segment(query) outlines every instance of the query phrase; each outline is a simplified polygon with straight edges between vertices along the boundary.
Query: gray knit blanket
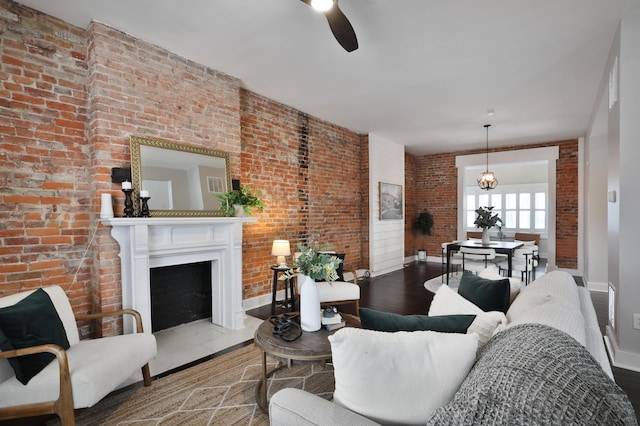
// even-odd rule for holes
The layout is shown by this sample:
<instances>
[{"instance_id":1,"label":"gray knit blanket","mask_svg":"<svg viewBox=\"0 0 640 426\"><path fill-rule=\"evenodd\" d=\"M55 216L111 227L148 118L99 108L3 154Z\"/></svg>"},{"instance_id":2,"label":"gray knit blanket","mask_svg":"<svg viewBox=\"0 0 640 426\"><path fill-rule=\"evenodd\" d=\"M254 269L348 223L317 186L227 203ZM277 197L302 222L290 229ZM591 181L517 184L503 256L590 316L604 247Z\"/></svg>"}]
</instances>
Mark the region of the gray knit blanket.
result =
<instances>
[{"instance_id":1,"label":"gray knit blanket","mask_svg":"<svg viewBox=\"0 0 640 426\"><path fill-rule=\"evenodd\" d=\"M606 374L586 349L567 334L554 328L538 324L523 324L506 330L496 335L482 350L477 361L451 402L437 410L429 420L427 425L599 425L637 425L637 419L628 397Z\"/></svg>"}]
</instances>

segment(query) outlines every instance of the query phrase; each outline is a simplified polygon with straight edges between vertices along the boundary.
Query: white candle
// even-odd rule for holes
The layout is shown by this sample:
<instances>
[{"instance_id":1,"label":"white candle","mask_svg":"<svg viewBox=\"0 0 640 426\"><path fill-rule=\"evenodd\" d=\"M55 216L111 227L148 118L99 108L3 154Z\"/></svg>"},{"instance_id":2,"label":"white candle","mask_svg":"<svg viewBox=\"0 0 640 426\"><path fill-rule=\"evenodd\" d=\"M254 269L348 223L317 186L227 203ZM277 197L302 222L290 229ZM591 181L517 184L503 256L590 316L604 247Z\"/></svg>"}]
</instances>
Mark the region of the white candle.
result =
<instances>
[{"instance_id":1,"label":"white candle","mask_svg":"<svg viewBox=\"0 0 640 426\"><path fill-rule=\"evenodd\" d=\"M144 189L140 191L140 197L145 198L149 198L149 191Z\"/></svg>"},{"instance_id":2,"label":"white candle","mask_svg":"<svg viewBox=\"0 0 640 426\"><path fill-rule=\"evenodd\" d=\"M128 190L132 189L132 186L131 182L127 181L123 181L125 182L122 182L122 189L124 190Z\"/></svg>"}]
</instances>

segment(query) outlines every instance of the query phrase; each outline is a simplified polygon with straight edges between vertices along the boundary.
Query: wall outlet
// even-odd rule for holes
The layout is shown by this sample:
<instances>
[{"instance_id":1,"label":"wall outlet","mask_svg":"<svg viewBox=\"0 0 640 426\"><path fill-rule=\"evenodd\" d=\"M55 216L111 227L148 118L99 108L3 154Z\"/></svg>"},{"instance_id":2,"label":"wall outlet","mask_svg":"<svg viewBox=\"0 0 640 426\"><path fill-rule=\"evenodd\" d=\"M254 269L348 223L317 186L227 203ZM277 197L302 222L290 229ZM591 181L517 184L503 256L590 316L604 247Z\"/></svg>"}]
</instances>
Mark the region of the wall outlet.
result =
<instances>
[{"instance_id":1,"label":"wall outlet","mask_svg":"<svg viewBox=\"0 0 640 426\"><path fill-rule=\"evenodd\" d=\"M640 314L636 313L634 313L633 316L633 328L636 329L640 329Z\"/></svg>"}]
</instances>

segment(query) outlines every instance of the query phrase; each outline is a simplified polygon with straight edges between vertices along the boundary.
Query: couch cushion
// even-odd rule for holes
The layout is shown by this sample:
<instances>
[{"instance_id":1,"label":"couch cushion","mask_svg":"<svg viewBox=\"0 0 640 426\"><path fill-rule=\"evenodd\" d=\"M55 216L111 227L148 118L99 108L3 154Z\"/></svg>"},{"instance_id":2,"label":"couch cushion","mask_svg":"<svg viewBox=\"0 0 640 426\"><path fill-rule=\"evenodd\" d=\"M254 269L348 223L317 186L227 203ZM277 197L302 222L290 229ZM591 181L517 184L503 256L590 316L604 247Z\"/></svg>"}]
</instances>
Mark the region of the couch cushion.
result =
<instances>
[{"instance_id":1,"label":"couch cushion","mask_svg":"<svg viewBox=\"0 0 640 426\"><path fill-rule=\"evenodd\" d=\"M467 330L467 333L477 333L479 336L479 347L481 347L489 341L498 327L506 324L505 314L497 311L485 312L471 302L459 295L456 291L443 284L437 291L431 303L428 314L430 316L453 315L467 314L476 315L475 319Z\"/></svg>"},{"instance_id":2,"label":"couch cushion","mask_svg":"<svg viewBox=\"0 0 640 426\"><path fill-rule=\"evenodd\" d=\"M371 330L392 332L401 331L415 331L428 330L440 332L461 333L466 333L469 327L475 319L476 315L455 315L437 316L415 315L402 315L365 308L359 308L359 314L362 328Z\"/></svg>"},{"instance_id":3,"label":"couch cushion","mask_svg":"<svg viewBox=\"0 0 640 426\"><path fill-rule=\"evenodd\" d=\"M92 406L135 373L139 373L141 379L140 368L156 355L157 350L155 337L149 333L136 333L81 341L67 350L75 408L84 408ZM52 362L47 366L24 387L14 377L2 383L2 392L0 392L0 407L55 400L58 394L59 372L57 362Z\"/></svg>"},{"instance_id":4,"label":"couch cushion","mask_svg":"<svg viewBox=\"0 0 640 426\"><path fill-rule=\"evenodd\" d=\"M636 424L635 413L627 396L603 371L586 349L566 334L554 328L537 324L528 324L514 327L498 334L481 350L481 356L450 403L438 409L428 421L427 425L460 425L481 424L504 425L593 425Z\"/></svg>"},{"instance_id":5,"label":"couch cushion","mask_svg":"<svg viewBox=\"0 0 640 426\"><path fill-rule=\"evenodd\" d=\"M0 308L0 329L6 337L5 341L0 348L4 351L14 349L18 349L47 344L56 344L67 350L70 346L63 325L49 296L44 290L38 289L12 306ZM16 377L22 384L26 384L56 357L52 353L44 352L18 357L10 358L9 362L15 371Z\"/></svg>"},{"instance_id":6,"label":"couch cushion","mask_svg":"<svg viewBox=\"0 0 640 426\"><path fill-rule=\"evenodd\" d=\"M479 307L484 311L498 311L506 313L509 307L510 301L510 283L508 279L503 279L495 280L483 278L471 273L465 272L461 279L458 290L459 294Z\"/></svg>"},{"instance_id":7,"label":"couch cushion","mask_svg":"<svg viewBox=\"0 0 640 426\"><path fill-rule=\"evenodd\" d=\"M586 346L585 324L577 286L574 279L569 273L561 271L554 271L544 275L522 289L520 293L507 312L507 324L506 328L521 324L534 323L542 324L554 327L567 333L577 340L581 345Z\"/></svg>"},{"instance_id":8,"label":"couch cushion","mask_svg":"<svg viewBox=\"0 0 640 426\"><path fill-rule=\"evenodd\" d=\"M438 333L431 331L398 332L389 333L348 327L340 330L330 337L335 378L334 402L378 422L402 424L424 424L435 410L450 400L475 361L478 338L475 334Z\"/></svg>"},{"instance_id":9,"label":"couch cushion","mask_svg":"<svg viewBox=\"0 0 640 426\"><path fill-rule=\"evenodd\" d=\"M498 280L505 279L505 277L501 276L498 270L497 266L493 265L486 268L478 273L478 276L482 278L494 280ZM516 278L510 277L506 279L508 279L510 283L510 305L515 299L520 291L522 286L522 282Z\"/></svg>"}]
</instances>

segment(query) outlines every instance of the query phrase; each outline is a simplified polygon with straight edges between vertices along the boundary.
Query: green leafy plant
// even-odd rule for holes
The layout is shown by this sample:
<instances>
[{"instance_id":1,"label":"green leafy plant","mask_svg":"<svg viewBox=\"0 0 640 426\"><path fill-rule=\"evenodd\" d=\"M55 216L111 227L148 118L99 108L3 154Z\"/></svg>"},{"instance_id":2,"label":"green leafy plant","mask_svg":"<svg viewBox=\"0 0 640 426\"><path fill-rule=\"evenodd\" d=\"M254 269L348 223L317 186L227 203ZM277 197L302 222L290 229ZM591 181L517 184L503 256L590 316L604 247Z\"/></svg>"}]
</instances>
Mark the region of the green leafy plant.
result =
<instances>
[{"instance_id":1,"label":"green leafy plant","mask_svg":"<svg viewBox=\"0 0 640 426\"><path fill-rule=\"evenodd\" d=\"M310 277L313 279L326 281L330 283L338 279L337 269L342 261L341 259L325 252L328 248L313 243L313 240L310 240L308 245L299 242L297 246L301 254L294 260L295 269L291 269L281 275L279 279L288 279L299 273Z\"/></svg>"},{"instance_id":2,"label":"green leafy plant","mask_svg":"<svg viewBox=\"0 0 640 426\"><path fill-rule=\"evenodd\" d=\"M416 218L414 224L414 229L424 236L428 236L431 235L431 230L434 224L434 218L432 214L425 210L419 214Z\"/></svg>"},{"instance_id":3,"label":"green leafy plant","mask_svg":"<svg viewBox=\"0 0 640 426\"><path fill-rule=\"evenodd\" d=\"M497 214L492 211L494 207L485 207L487 208L480 207L475 210L476 216L474 223L477 228L488 229L498 225L501 229L503 223L502 219Z\"/></svg>"},{"instance_id":4,"label":"green leafy plant","mask_svg":"<svg viewBox=\"0 0 640 426\"><path fill-rule=\"evenodd\" d=\"M257 190L253 190L248 186L240 186L239 190L233 190L224 194L216 195L223 203L222 208L225 212L225 216L233 216L235 212L235 205L242 205L244 211L247 215L251 215L253 209L260 211L262 211L264 207L264 202L261 198L261 193Z\"/></svg>"}]
</instances>

